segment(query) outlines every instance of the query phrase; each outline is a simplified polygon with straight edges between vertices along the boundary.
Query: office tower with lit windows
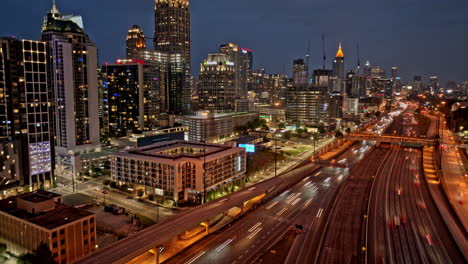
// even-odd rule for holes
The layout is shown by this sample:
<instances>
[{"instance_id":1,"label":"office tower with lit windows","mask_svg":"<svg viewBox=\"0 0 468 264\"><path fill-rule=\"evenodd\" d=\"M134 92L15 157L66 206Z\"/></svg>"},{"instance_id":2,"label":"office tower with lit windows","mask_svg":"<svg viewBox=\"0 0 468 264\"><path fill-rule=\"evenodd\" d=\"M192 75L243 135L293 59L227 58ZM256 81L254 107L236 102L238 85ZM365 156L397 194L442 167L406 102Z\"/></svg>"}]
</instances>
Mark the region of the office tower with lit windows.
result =
<instances>
[{"instance_id":1,"label":"office tower with lit windows","mask_svg":"<svg viewBox=\"0 0 468 264\"><path fill-rule=\"evenodd\" d=\"M376 66L371 68L371 77L376 78L382 78L382 79L386 77L386 74L385 70L378 66Z\"/></svg>"},{"instance_id":2,"label":"office tower with lit windows","mask_svg":"<svg viewBox=\"0 0 468 264\"><path fill-rule=\"evenodd\" d=\"M236 91L235 83L236 71L235 63L231 61L229 56L224 54L209 54L207 58L203 62L201 66L199 78L198 92L199 98L199 108L202 110L207 110L218 113L235 111Z\"/></svg>"},{"instance_id":3,"label":"office tower with lit windows","mask_svg":"<svg viewBox=\"0 0 468 264\"><path fill-rule=\"evenodd\" d=\"M422 87L422 77L420 76L414 76L412 86L413 86L413 90L415 93L419 93L423 92Z\"/></svg>"},{"instance_id":4,"label":"office tower with lit windows","mask_svg":"<svg viewBox=\"0 0 468 264\"><path fill-rule=\"evenodd\" d=\"M439 91L439 77L437 76L433 76L429 77L429 90L431 94L438 93Z\"/></svg>"},{"instance_id":5,"label":"office tower with lit windows","mask_svg":"<svg viewBox=\"0 0 468 264\"><path fill-rule=\"evenodd\" d=\"M372 69L371 65L369 61L366 61L364 68L364 76L367 77L371 77L372 75Z\"/></svg>"},{"instance_id":6,"label":"office tower with lit windows","mask_svg":"<svg viewBox=\"0 0 468 264\"><path fill-rule=\"evenodd\" d=\"M299 87L303 87L307 86L307 81L308 83L307 76L307 70L308 72L307 65L306 66L303 59L297 59L293 61L293 80L294 86Z\"/></svg>"},{"instance_id":7,"label":"office tower with lit windows","mask_svg":"<svg viewBox=\"0 0 468 264\"><path fill-rule=\"evenodd\" d=\"M169 53L150 50L140 51L137 62L139 59L154 66L159 73L159 77L154 78L159 78L159 114L174 113L181 113L177 110L183 108L185 103L183 96L176 96L183 94L185 88L184 84L187 76L185 71L186 67L185 61L181 54ZM189 91L190 95L191 97L191 91Z\"/></svg>"},{"instance_id":8,"label":"office tower with lit windows","mask_svg":"<svg viewBox=\"0 0 468 264\"><path fill-rule=\"evenodd\" d=\"M326 89L311 86L311 87L290 88L287 93L286 104L286 120L290 121L295 122L301 125L308 124L313 124L317 125L326 122L327 112L327 100L326 96L327 92Z\"/></svg>"},{"instance_id":9,"label":"office tower with lit windows","mask_svg":"<svg viewBox=\"0 0 468 264\"><path fill-rule=\"evenodd\" d=\"M76 16L64 16L60 14L54 3L52 8L44 19L41 39L48 43L48 58L49 84L54 100L54 126L56 161L56 174L68 178L74 179L82 172L80 155L86 152L91 152L100 147L100 138L97 69L97 48L85 32L80 18Z\"/></svg>"},{"instance_id":10,"label":"office tower with lit windows","mask_svg":"<svg viewBox=\"0 0 468 264\"><path fill-rule=\"evenodd\" d=\"M0 199L23 192L52 187L54 178L53 167L53 140L51 116L51 99L48 93L46 43L37 41L16 39L3 36L0 40L0 162L0 190L1 188Z\"/></svg>"},{"instance_id":11,"label":"office tower with lit windows","mask_svg":"<svg viewBox=\"0 0 468 264\"><path fill-rule=\"evenodd\" d=\"M182 86L176 89L170 90L168 96L170 101L175 103L170 105L169 111L176 114L185 113L189 113L191 96L190 85L191 71L190 67L191 63L191 41L190 18L190 5L189 0L155 0L155 23L154 46L155 50L169 54L179 54L182 58L182 63L184 74L182 82ZM179 79L168 81L179 83Z\"/></svg>"},{"instance_id":12,"label":"office tower with lit windows","mask_svg":"<svg viewBox=\"0 0 468 264\"><path fill-rule=\"evenodd\" d=\"M333 75L341 79L342 80L344 80L346 76L345 74L344 57L345 59L344 54L342 48L341 42L340 41L339 46L337 52L335 56L335 60L333 62Z\"/></svg>"},{"instance_id":13,"label":"office tower with lit windows","mask_svg":"<svg viewBox=\"0 0 468 264\"><path fill-rule=\"evenodd\" d=\"M139 56L139 52L146 50L146 43L145 36L143 31L138 25L134 25L128 31L126 39L126 58L129 59L135 59Z\"/></svg>"},{"instance_id":14,"label":"office tower with lit windows","mask_svg":"<svg viewBox=\"0 0 468 264\"><path fill-rule=\"evenodd\" d=\"M229 55L229 60L234 63L236 72L235 82L236 92L236 99L247 99L247 91L248 81L252 73L252 50L243 48L239 48L236 44L229 43L227 44L221 44L219 53Z\"/></svg>"},{"instance_id":15,"label":"office tower with lit windows","mask_svg":"<svg viewBox=\"0 0 468 264\"><path fill-rule=\"evenodd\" d=\"M115 64L107 64L102 67L101 71L105 77L106 83L105 89L107 96L106 101L108 124L109 137L113 138L118 137L123 137L132 132L139 131L150 130L158 126L157 119L159 112L159 102L160 74L159 68L152 64L140 61L124 60L120 60Z\"/></svg>"}]
</instances>

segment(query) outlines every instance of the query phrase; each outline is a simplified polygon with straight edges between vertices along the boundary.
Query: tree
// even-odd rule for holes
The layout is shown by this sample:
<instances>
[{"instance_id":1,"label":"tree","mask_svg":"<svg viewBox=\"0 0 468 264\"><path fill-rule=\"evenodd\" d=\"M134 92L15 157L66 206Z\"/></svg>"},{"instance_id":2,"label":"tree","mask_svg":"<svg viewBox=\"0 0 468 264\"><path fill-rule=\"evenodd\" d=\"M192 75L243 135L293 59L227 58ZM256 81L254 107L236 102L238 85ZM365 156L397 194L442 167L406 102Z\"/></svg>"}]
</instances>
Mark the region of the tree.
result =
<instances>
[{"instance_id":1,"label":"tree","mask_svg":"<svg viewBox=\"0 0 468 264\"><path fill-rule=\"evenodd\" d=\"M343 138L344 135L343 134L341 131L337 130L335 133L335 138Z\"/></svg>"},{"instance_id":2,"label":"tree","mask_svg":"<svg viewBox=\"0 0 468 264\"><path fill-rule=\"evenodd\" d=\"M117 183L115 181L111 181L110 183L110 187L115 189L116 187L117 189Z\"/></svg>"},{"instance_id":3,"label":"tree","mask_svg":"<svg viewBox=\"0 0 468 264\"><path fill-rule=\"evenodd\" d=\"M25 253L27 254L23 254L19 256L16 263L19 264L34 264L33 262L33 258L34 258L33 254L29 253Z\"/></svg>"},{"instance_id":4,"label":"tree","mask_svg":"<svg viewBox=\"0 0 468 264\"><path fill-rule=\"evenodd\" d=\"M55 262L50 249L45 243L41 243L38 247L34 253L33 259L33 263L49 264L53 264L57 263Z\"/></svg>"},{"instance_id":5,"label":"tree","mask_svg":"<svg viewBox=\"0 0 468 264\"><path fill-rule=\"evenodd\" d=\"M144 193L145 192L141 189L138 189L137 192L138 197L141 197L139 198L143 197Z\"/></svg>"},{"instance_id":6,"label":"tree","mask_svg":"<svg viewBox=\"0 0 468 264\"><path fill-rule=\"evenodd\" d=\"M351 128L348 127L345 131L347 134L351 133Z\"/></svg>"},{"instance_id":7,"label":"tree","mask_svg":"<svg viewBox=\"0 0 468 264\"><path fill-rule=\"evenodd\" d=\"M107 179L103 181L103 185L105 186L109 186L107 185L111 184L111 181L108 179Z\"/></svg>"},{"instance_id":8,"label":"tree","mask_svg":"<svg viewBox=\"0 0 468 264\"><path fill-rule=\"evenodd\" d=\"M380 110L379 112L378 110L375 114L376 117L378 118L381 114Z\"/></svg>"},{"instance_id":9,"label":"tree","mask_svg":"<svg viewBox=\"0 0 468 264\"><path fill-rule=\"evenodd\" d=\"M41 243L38 247L34 252L33 254L29 253L23 254L17 258L17 264L34 264L38 263L43 264L54 264L56 263L49 248L45 243Z\"/></svg>"},{"instance_id":10,"label":"tree","mask_svg":"<svg viewBox=\"0 0 468 264\"><path fill-rule=\"evenodd\" d=\"M289 138L290 140L292 136L292 132L290 131L285 131L287 132L283 133L283 139L289 140Z\"/></svg>"},{"instance_id":11,"label":"tree","mask_svg":"<svg viewBox=\"0 0 468 264\"><path fill-rule=\"evenodd\" d=\"M2 243L0 243L0 255L4 253L5 252L7 248L6 244Z\"/></svg>"},{"instance_id":12,"label":"tree","mask_svg":"<svg viewBox=\"0 0 468 264\"><path fill-rule=\"evenodd\" d=\"M282 122L278 124L278 129L283 129L287 126Z\"/></svg>"},{"instance_id":13,"label":"tree","mask_svg":"<svg viewBox=\"0 0 468 264\"><path fill-rule=\"evenodd\" d=\"M128 185L126 184L122 184L124 185L121 185L119 189L124 192L127 192L128 190Z\"/></svg>"}]
</instances>

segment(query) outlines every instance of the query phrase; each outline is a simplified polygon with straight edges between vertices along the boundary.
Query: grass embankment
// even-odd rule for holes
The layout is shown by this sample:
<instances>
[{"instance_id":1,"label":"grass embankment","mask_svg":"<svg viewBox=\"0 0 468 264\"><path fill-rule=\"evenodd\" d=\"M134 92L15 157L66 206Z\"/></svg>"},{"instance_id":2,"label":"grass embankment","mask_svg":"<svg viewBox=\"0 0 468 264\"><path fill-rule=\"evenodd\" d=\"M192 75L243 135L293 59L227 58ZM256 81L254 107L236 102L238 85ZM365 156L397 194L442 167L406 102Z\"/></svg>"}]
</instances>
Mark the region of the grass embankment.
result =
<instances>
[{"instance_id":1,"label":"grass embankment","mask_svg":"<svg viewBox=\"0 0 468 264\"><path fill-rule=\"evenodd\" d=\"M307 148L305 147L298 147L300 148L284 151L283 150L284 154L285 154L289 156L296 156L304 152Z\"/></svg>"},{"instance_id":2,"label":"grass embankment","mask_svg":"<svg viewBox=\"0 0 468 264\"><path fill-rule=\"evenodd\" d=\"M415 114L415 117L417 120L421 129L421 135L426 135L429 128L431 124L431 120L428 118L420 114Z\"/></svg>"}]
</instances>

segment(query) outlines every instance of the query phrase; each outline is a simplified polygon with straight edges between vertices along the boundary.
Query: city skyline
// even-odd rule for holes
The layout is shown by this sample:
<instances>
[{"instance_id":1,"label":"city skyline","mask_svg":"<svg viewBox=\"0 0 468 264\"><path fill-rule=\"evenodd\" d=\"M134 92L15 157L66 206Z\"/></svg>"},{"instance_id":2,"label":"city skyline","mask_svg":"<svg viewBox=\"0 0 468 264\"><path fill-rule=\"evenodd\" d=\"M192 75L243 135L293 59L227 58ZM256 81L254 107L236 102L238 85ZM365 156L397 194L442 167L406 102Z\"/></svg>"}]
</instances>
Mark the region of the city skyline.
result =
<instances>
[{"instance_id":1,"label":"city skyline","mask_svg":"<svg viewBox=\"0 0 468 264\"><path fill-rule=\"evenodd\" d=\"M346 69L352 69L356 63L356 44L359 42L362 63L368 59L372 65L384 67L390 73L390 66L397 66L405 79L411 80L414 75L422 75L425 80L432 75L439 75L443 87L448 80L465 81L466 71L462 64L465 55L459 51L467 40L462 34L456 34L468 24L462 16L468 8L468 4L457 0L431 5L417 1L407 3L402 1L392 2L391 6L379 3L357 5L332 1L313 3L288 2L285 9L278 1L269 1L267 8L263 2L249 3L241 1L237 5L227 8L226 3L199 1L191 3L192 23L192 74L198 75L199 66L206 54L216 52L218 46L223 43L232 42L254 50L254 68L265 68L268 72L279 73L284 70L290 75L293 58L304 58L307 50L307 41L311 39L310 70L321 68L322 60L321 33L325 34L327 61L327 68L331 68L332 61L338 42L342 42L346 57ZM58 9L64 13L76 13L83 16L85 30L96 43L99 49L99 63L113 62L118 58L125 58L125 38L127 31L132 25L137 24L151 37L154 27L153 1L145 1L137 3L127 3L121 0L112 2L112 6L103 1L96 4L88 1L78 3L62 0L57 3ZM44 0L34 2L6 0L0 22L13 24L7 29L2 29L1 35L32 39L39 39L42 15L50 8L52 1ZM352 14L367 14L357 18ZM148 47L152 46L151 40L147 40ZM20 14L11 10L23 10ZM392 50L392 46L396 52L381 52ZM314 14L317 9L323 10Z\"/></svg>"}]
</instances>

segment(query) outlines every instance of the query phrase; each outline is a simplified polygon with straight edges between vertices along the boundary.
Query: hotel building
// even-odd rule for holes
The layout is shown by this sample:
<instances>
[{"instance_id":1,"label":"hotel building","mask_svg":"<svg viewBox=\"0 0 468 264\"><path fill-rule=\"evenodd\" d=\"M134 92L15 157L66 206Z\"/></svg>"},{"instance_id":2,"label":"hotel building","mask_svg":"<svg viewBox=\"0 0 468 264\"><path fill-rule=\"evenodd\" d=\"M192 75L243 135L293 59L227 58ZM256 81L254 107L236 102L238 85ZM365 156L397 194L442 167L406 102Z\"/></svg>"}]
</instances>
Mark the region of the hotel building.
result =
<instances>
[{"instance_id":1,"label":"hotel building","mask_svg":"<svg viewBox=\"0 0 468 264\"><path fill-rule=\"evenodd\" d=\"M111 161L111 178L122 184L127 184L136 189L144 189L146 193L154 194L161 198L176 201L190 201L201 204L203 193L220 189L236 181L240 182L244 179L246 171L246 153L244 148L233 147L215 144L206 144L184 141L171 141L151 145L113 154Z\"/></svg>"}]
</instances>

